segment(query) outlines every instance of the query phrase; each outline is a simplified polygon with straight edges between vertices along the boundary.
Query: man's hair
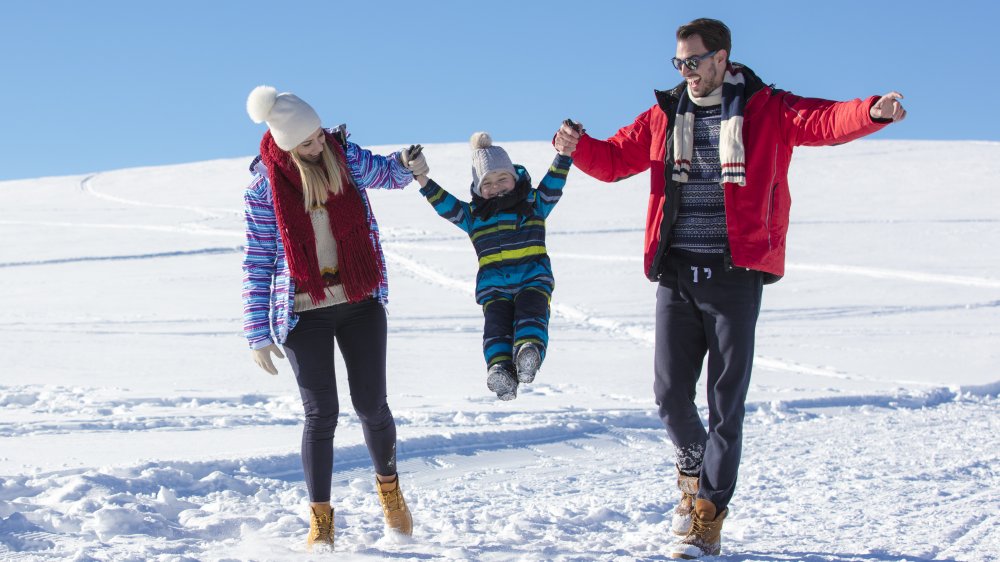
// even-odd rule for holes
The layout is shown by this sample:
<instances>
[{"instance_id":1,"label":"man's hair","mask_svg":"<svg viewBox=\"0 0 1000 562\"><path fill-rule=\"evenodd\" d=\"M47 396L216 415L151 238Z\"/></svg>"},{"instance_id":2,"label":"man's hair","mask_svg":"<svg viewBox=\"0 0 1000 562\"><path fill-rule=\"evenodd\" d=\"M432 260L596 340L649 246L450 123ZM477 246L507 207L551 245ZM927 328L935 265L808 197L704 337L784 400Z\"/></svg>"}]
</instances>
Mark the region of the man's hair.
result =
<instances>
[{"instance_id":1,"label":"man's hair","mask_svg":"<svg viewBox=\"0 0 1000 562\"><path fill-rule=\"evenodd\" d=\"M704 18L699 18L681 26L677 29L676 38L679 40L687 39L694 35L700 36L706 48L710 51L725 49L728 60L731 53L731 33L729 28L722 22L716 19Z\"/></svg>"}]
</instances>

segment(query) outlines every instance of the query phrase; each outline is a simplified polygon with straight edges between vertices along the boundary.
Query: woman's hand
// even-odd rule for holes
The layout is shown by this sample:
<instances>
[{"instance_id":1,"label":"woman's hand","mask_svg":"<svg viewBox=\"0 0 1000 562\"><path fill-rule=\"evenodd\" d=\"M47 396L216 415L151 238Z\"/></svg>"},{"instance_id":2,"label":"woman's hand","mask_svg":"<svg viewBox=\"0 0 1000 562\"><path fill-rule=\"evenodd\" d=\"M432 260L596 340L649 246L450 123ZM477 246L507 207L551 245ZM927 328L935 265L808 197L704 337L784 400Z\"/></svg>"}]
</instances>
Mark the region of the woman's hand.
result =
<instances>
[{"instance_id":1,"label":"woman's hand","mask_svg":"<svg viewBox=\"0 0 1000 562\"><path fill-rule=\"evenodd\" d=\"M251 350L255 363L264 370L273 375L277 375L278 371L273 363L270 355L273 353L279 358L284 359L284 356L278 346L273 343L265 347L258 349Z\"/></svg>"}]
</instances>

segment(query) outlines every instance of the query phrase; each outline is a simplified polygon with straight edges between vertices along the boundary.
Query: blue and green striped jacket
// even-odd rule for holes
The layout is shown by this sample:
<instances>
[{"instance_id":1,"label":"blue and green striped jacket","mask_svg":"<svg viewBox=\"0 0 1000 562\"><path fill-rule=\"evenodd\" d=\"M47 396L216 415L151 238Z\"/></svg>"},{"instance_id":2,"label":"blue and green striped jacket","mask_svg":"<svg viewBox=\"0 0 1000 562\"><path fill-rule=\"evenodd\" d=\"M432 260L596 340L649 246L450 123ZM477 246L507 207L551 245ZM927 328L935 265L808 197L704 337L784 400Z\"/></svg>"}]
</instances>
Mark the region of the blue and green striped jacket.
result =
<instances>
[{"instance_id":1,"label":"blue and green striped jacket","mask_svg":"<svg viewBox=\"0 0 1000 562\"><path fill-rule=\"evenodd\" d=\"M513 211L503 211L485 220L475 217L471 204L459 200L431 180L420 190L438 214L463 230L470 236L479 260L479 269L476 282L476 300L480 305L498 296L510 297L527 287L535 287L550 294L554 287L553 273L545 245L545 220L560 198L572 161L570 157L558 155L536 189L530 189L527 200L531 205L531 214L525 217ZM526 169L517 165L518 183L531 181Z\"/></svg>"}]
</instances>

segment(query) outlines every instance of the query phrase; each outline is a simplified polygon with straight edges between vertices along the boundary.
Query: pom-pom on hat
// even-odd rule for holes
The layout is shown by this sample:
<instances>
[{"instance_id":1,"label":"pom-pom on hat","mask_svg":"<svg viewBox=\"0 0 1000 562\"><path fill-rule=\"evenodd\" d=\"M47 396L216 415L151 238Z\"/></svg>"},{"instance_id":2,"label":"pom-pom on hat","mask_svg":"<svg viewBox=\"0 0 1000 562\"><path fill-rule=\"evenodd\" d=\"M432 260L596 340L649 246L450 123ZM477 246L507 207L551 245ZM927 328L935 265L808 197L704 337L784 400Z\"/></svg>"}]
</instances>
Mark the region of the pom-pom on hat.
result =
<instances>
[{"instance_id":1,"label":"pom-pom on hat","mask_svg":"<svg viewBox=\"0 0 1000 562\"><path fill-rule=\"evenodd\" d=\"M278 147L286 151L290 151L304 141L322 125L318 115L310 105L291 93L278 93L274 87L261 85L255 88L249 95L247 101L247 111L251 119L256 123L266 122Z\"/></svg>"},{"instance_id":2,"label":"pom-pom on hat","mask_svg":"<svg viewBox=\"0 0 1000 562\"><path fill-rule=\"evenodd\" d=\"M472 148L472 165L473 185L472 189L475 194L481 196L480 185L482 178L491 172L498 171L509 172L516 180L518 176L511 160L505 150L498 146L494 146L490 135L485 132L475 132L470 139L470 144Z\"/></svg>"}]
</instances>

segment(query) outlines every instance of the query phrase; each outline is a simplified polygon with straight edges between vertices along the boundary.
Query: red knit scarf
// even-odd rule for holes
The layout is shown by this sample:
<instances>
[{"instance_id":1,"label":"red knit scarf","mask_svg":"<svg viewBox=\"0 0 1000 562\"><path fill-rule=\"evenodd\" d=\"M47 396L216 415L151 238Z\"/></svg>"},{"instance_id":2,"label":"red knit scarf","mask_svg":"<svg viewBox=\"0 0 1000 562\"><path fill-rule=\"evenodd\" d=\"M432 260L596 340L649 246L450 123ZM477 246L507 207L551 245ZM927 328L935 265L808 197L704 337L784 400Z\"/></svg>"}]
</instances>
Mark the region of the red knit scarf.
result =
<instances>
[{"instance_id":1,"label":"red knit scarf","mask_svg":"<svg viewBox=\"0 0 1000 562\"><path fill-rule=\"evenodd\" d=\"M261 141L261 155L268 172L273 195L277 221L284 243L287 261L298 291L307 292L315 305L325 298L325 283L320 270L316 250L315 232L305 207L300 173L290 154L279 148L268 130ZM337 245L338 268L348 301L356 302L369 297L382 281L382 264L370 238L365 205L348 171L344 152L339 143L330 133L326 133L326 144L331 147L340 166L342 190L340 194L330 195L324 205L329 217L330 227Z\"/></svg>"}]
</instances>

